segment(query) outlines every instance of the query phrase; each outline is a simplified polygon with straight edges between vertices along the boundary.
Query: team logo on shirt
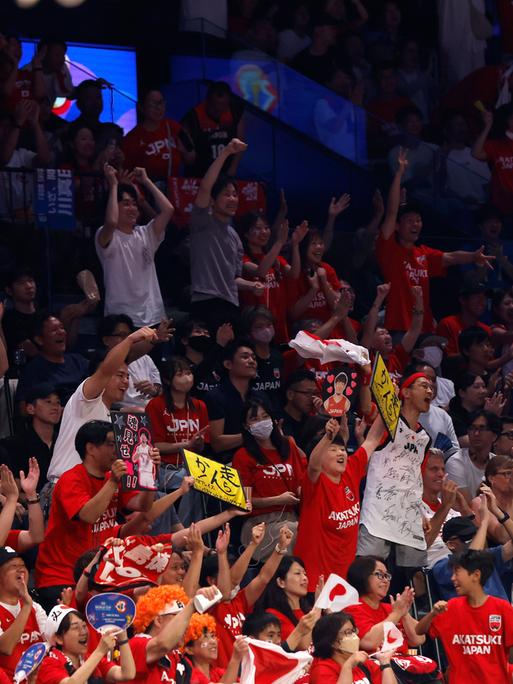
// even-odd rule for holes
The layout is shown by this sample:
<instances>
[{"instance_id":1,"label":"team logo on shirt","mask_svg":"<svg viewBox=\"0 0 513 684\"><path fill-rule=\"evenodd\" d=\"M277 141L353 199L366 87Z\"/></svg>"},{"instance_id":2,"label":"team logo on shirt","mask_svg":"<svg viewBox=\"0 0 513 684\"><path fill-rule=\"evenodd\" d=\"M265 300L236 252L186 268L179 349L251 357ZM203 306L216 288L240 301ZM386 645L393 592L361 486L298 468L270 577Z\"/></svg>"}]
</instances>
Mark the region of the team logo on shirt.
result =
<instances>
[{"instance_id":1,"label":"team logo on shirt","mask_svg":"<svg viewBox=\"0 0 513 684\"><path fill-rule=\"evenodd\" d=\"M346 498L350 501L354 501L355 499L354 495L348 485L345 488L345 494Z\"/></svg>"},{"instance_id":2,"label":"team logo on shirt","mask_svg":"<svg viewBox=\"0 0 513 684\"><path fill-rule=\"evenodd\" d=\"M278 368L274 368L273 370L273 374L276 379L279 379L280 377L280 369Z\"/></svg>"},{"instance_id":3,"label":"team logo on shirt","mask_svg":"<svg viewBox=\"0 0 513 684\"><path fill-rule=\"evenodd\" d=\"M492 632L496 632L500 630L502 625L502 615L492 614L490 615L489 616L489 625L490 629Z\"/></svg>"}]
</instances>

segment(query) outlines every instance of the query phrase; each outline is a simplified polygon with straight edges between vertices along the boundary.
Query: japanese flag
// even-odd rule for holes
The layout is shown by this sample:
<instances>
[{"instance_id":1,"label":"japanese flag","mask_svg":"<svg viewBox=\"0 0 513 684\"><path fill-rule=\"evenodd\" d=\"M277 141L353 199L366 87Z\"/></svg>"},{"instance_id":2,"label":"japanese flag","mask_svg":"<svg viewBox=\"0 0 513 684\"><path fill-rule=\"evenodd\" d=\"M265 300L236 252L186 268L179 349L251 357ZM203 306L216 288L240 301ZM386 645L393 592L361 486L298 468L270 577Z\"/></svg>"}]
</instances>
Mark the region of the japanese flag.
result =
<instances>
[{"instance_id":1,"label":"japanese flag","mask_svg":"<svg viewBox=\"0 0 513 684\"><path fill-rule=\"evenodd\" d=\"M347 363L355 363L362 366L370 364L368 349L341 339L323 340L313 334L304 331L300 331L293 340L289 341L289 346L293 348L301 357L319 359L322 364L339 361Z\"/></svg>"},{"instance_id":2,"label":"japanese flag","mask_svg":"<svg viewBox=\"0 0 513 684\"><path fill-rule=\"evenodd\" d=\"M354 605L359 603L359 596L357 590L345 580L332 572L328 578L315 604L315 608L325 609L329 608L334 612L340 611L350 605Z\"/></svg>"},{"instance_id":3,"label":"japanese flag","mask_svg":"<svg viewBox=\"0 0 513 684\"><path fill-rule=\"evenodd\" d=\"M241 674L240 681L246 684L293 684L302 675L304 670L312 662L312 657L305 651L290 653L285 652L280 645L249 638L247 640L249 647L248 651L243 657L241 665Z\"/></svg>"},{"instance_id":4,"label":"japanese flag","mask_svg":"<svg viewBox=\"0 0 513 684\"><path fill-rule=\"evenodd\" d=\"M403 644L404 640L403 634L395 624L389 621L385 621L383 625L384 633L384 640L382 646L378 652L383 653L396 650L398 648Z\"/></svg>"}]
</instances>

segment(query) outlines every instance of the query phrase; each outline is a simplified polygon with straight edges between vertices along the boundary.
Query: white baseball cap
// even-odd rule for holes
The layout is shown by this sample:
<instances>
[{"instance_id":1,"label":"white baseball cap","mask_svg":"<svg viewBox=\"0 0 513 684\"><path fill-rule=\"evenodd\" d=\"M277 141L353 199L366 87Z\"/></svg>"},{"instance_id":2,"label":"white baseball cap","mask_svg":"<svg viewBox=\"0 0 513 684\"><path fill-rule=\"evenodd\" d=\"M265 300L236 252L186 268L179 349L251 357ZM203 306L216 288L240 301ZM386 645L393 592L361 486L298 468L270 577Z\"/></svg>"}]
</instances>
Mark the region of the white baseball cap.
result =
<instances>
[{"instance_id":1,"label":"white baseball cap","mask_svg":"<svg viewBox=\"0 0 513 684\"><path fill-rule=\"evenodd\" d=\"M77 610L65 605L56 605L51 610L48 615L44 631L44 636L49 643L53 643L54 637L60 626L65 616L71 612L77 612Z\"/></svg>"}]
</instances>

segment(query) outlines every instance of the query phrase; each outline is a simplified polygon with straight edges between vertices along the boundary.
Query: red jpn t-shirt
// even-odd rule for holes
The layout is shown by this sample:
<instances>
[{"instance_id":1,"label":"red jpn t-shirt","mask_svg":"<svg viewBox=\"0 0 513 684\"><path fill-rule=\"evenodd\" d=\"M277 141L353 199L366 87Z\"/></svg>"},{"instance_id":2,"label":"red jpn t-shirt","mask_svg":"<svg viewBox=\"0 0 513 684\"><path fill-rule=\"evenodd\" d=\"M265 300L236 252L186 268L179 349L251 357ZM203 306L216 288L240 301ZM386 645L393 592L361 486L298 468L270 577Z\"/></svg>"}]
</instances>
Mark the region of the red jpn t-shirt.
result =
<instances>
[{"instance_id":1,"label":"red jpn t-shirt","mask_svg":"<svg viewBox=\"0 0 513 684\"><path fill-rule=\"evenodd\" d=\"M159 684L163 682L175 683L176 679L177 668L184 667L180 652L175 650L168 652L165 657L156 662L149 665L147 664L146 653L148 645L151 640L151 636L144 634L139 634L130 639L129 643L135 663L136 669L136 676L130 681L134 684Z\"/></svg>"},{"instance_id":2,"label":"red jpn t-shirt","mask_svg":"<svg viewBox=\"0 0 513 684\"><path fill-rule=\"evenodd\" d=\"M70 662L66 656L58 649L52 648L42 662L38 670L37 679L37 684L59 684L63 679L68 679L70 675L66 667ZM101 678L104 682L108 671L116 664L107 660L107 658L103 658L99 663L95 671L93 672L92 677Z\"/></svg>"},{"instance_id":3,"label":"red jpn t-shirt","mask_svg":"<svg viewBox=\"0 0 513 684\"><path fill-rule=\"evenodd\" d=\"M420 286L423 292L424 314L422 332L434 332L434 322L430 304L429 279L435 277L444 276L446 272L442 262L444 252L422 245L416 245L410 248L402 246L398 241L395 233L387 240L380 234L376 243L376 252L379 265L385 281L391 283L391 287L386 303L385 327L391 330L406 331L410 325L414 301L411 292L411 286Z\"/></svg>"},{"instance_id":4,"label":"red jpn t-shirt","mask_svg":"<svg viewBox=\"0 0 513 684\"><path fill-rule=\"evenodd\" d=\"M505 600L489 596L481 607L471 607L466 597L457 597L449 600L447 610L433 618L429 632L430 636L441 639L449 662L449 684L511 684L511 676L508 672L508 660L509 650L513 645L513 607Z\"/></svg>"},{"instance_id":5,"label":"red jpn t-shirt","mask_svg":"<svg viewBox=\"0 0 513 684\"><path fill-rule=\"evenodd\" d=\"M125 167L129 169L136 167L144 167L150 177L160 179L178 175L183 157L177 147L178 136L183 127L179 123L171 119L164 119L155 131L149 131L139 124L127 134L122 143L122 150L125 156Z\"/></svg>"},{"instance_id":6,"label":"red jpn t-shirt","mask_svg":"<svg viewBox=\"0 0 513 684\"><path fill-rule=\"evenodd\" d=\"M252 306L264 306L271 310L274 320L275 336L274 340L275 344L288 343L289 338L287 323L288 313L287 309L288 293L288 288L291 284L291 280L287 273L288 262L282 257L278 256L279 269L274 265L266 273L265 280L259 279L264 285L263 295L259 296L247 290L239 291L239 297L242 308ZM243 263L254 263L259 264L266 254L248 256L244 254ZM252 281L258 278L247 278Z\"/></svg>"},{"instance_id":7,"label":"red jpn t-shirt","mask_svg":"<svg viewBox=\"0 0 513 684\"><path fill-rule=\"evenodd\" d=\"M362 602L345 608L344 610L353 616L356 626L359 631L360 640L369 632L372 627L381 622L388 620L388 616L392 611L392 607L390 604L380 603L378 608L373 608L363 601ZM398 653L406 655L408 651L407 637L401 621L396 625L402 631L404 642L397 650Z\"/></svg>"},{"instance_id":8,"label":"red jpn t-shirt","mask_svg":"<svg viewBox=\"0 0 513 684\"><path fill-rule=\"evenodd\" d=\"M493 204L503 213L511 213L513 210L513 140L507 138L487 140L484 146L484 151L492 170L491 185L491 199Z\"/></svg>"},{"instance_id":9,"label":"red jpn t-shirt","mask_svg":"<svg viewBox=\"0 0 513 684\"><path fill-rule=\"evenodd\" d=\"M218 641L218 657L215 666L226 669L233 651L233 645L237 636L242 635L242 626L246 618L252 607L248 602L246 597L246 593L243 588L232 601L222 601L214 606L208 611L216 621Z\"/></svg>"},{"instance_id":10,"label":"red jpn t-shirt","mask_svg":"<svg viewBox=\"0 0 513 684\"><path fill-rule=\"evenodd\" d=\"M309 684L337 684L342 666L330 658L326 659L314 658L310 672ZM371 677L370 681L367 675L363 670L358 667L352 668L352 680L353 684L381 684L382 680L382 674L378 663L368 658L364 664L365 668L369 671Z\"/></svg>"},{"instance_id":11,"label":"red jpn t-shirt","mask_svg":"<svg viewBox=\"0 0 513 684\"><path fill-rule=\"evenodd\" d=\"M78 515L83 506L91 500L102 488L110 477L110 472L106 474L106 479L91 476L82 463L64 473L57 482L53 494L48 524L44 541L40 544L36 567L36 585L42 587L61 585L74 585L73 569L76 561L84 552L101 544L108 538L114 535L117 511L125 508L136 493L119 491L114 494L107 508L97 521L92 524L80 520Z\"/></svg>"},{"instance_id":12,"label":"red jpn t-shirt","mask_svg":"<svg viewBox=\"0 0 513 684\"><path fill-rule=\"evenodd\" d=\"M300 485L306 466L306 459L300 452L294 440L289 438L290 449L288 459L282 461L277 449L262 449L267 462L263 464L258 463L252 455L244 448L239 449L235 454L233 461L233 466L239 473L242 484L253 488L252 496L256 498L276 496L288 491L296 493ZM261 508L253 508L253 515L259 515L284 509L282 505L272 505ZM293 511L295 506L287 506L284 510Z\"/></svg>"},{"instance_id":13,"label":"red jpn t-shirt","mask_svg":"<svg viewBox=\"0 0 513 684\"><path fill-rule=\"evenodd\" d=\"M316 483L311 482L306 471L302 478L301 500L298 533L294 554L303 559L308 577L308 592L314 591L320 574L327 578L330 573L335 573L345 578L349 567L355 558L360 514L360 483L367 470L368 456L364 448L360 448L349 457L346 468L338 484L332 481L322 471Z\"/></svg>"},{"instance_id":14,"label":"red jpn t-shirt","mask_svg":"<svg viewBox=\"0 0 513 684\"><path fill-rule=\"evenodd\" d=\"M6 672L12 680L13 675L18 662L25 650L35 643L44 641L37 616L42 609L39 605L37 613L33 605L22 632L10 655L4 654L0 654L0 669ZM10 606L11 610L7 608L7 604L0 604L0 634L6 632L12 625L21 608L21 601L15 606Z\"/></svg>"},{"instance_id":15,"label":"red jpn t-shirt","mask_svg":"<svg viewBox=\"0 0 513 684\"><path fill-rule=\"evenodd\" d=\"M294 630L296 626L289 618L281 612L273 608L267 608L265 612L270 613L277 617L280 621L281 641L286 641L290 635ZM305 614L302 609L296 609L292 611L298 623Z\"/></svg>"},{"instance_id":16,"label":"red jpn t-shirt","mask_svg":"<svg viewBox=\"0 0 513 684\"><path fill-rule=\"evenodd\" d=\"M307 308L301 315L299 319L304 320L315 319L324 322L328 320L332 315L332 311L329 307L324 293L321 286ZM307 273L303 271L299 277L291 282L289 290L289 309L310 290ZM327 281L335 292L339 292L342 286L334 268L325 262L321 261L317 267L325 269ZM330 335L334 338L340 337L339 331L337 326Z\"/></svg>"},{"instance_id":17,"label":"red jpn t-shirt","mask_svg":"<svg viewBox=\"0 0 513 684\"><path fill-rule=\"evenodd\" d=\"M152 399L146 406L146 413L150 420L153 444L162 442L174 444L190 440L196 433L209 425L209 419L206 404L200 399L188 399L190 405L170 411L167 407L165 397L161 395ZM180 459L179 452L171 454L161 454L162 463L170 463L176 465ZM205 442L209 442L208 430L204 435Z\"/></svg>"}]
</instances>

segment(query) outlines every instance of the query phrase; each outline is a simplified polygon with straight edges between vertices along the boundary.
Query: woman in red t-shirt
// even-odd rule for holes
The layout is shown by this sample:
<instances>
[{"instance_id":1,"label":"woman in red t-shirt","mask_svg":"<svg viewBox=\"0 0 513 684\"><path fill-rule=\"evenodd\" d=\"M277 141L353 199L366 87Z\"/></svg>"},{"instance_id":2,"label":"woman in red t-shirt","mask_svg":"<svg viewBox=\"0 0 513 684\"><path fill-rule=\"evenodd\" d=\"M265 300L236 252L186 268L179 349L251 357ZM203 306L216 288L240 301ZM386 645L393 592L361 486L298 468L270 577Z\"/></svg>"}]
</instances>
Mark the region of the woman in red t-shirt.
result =
<instances>
[{"instance_id":1,"label":"woman in red t-shirt","mask_svg":"<svg viewBox=\"0 0 513 684\"><path fill-rule=\"evenodd\" d=\"M325 249L325 243L321 232L317 230L310 230L300 246L301 264L301 272L293 287L289 288L289 316L292 321L314 319L324 322L330 318L338 302L342 286L334 268L323 260ZM331 337L340 336L340 331L334 330Z\"/></svg>"},{"instance_id":2,"label":"woman in red t-shirt","mask_svg":"<svg viewBox=\"0 0 513 684\"><path fill-rule=\"evenodd\" d=\"M392 652L376 655L376 660L370 659L367 653L360 649L360 641L357 628L353 618L350 614L343 612L338 612L321 617L314 627L312 634L314 649L314 659L310 671L310 684L340 684L340 682L367 682L371 684L397 684L397 680L390 665Z\"/></svg>"},{"instance_id":3,"label":"woman in red t-shirt","mask_svg":"<svg viewBox=\"0 0 513 684\"><path fill-rule=\"evenodd\" d=\"M382 560L373 556L363 556L356 559L348 569L347 580L359 593L360 603L346 608L346 612L352 615L360 636L360 647L368 652L376 652L381 646L384 639L384 622L392 622L402 631L404 639L403 644L397 649L398 653L406 655L409 647L416 647L424 643L425 637L416 634L415 629L417 622L409 613L414 600L414 591L409 587L405 587L404 591L393 598L390 604L382 602L389 594L391 576Z\"/></svg>"},{"instance_id":4,"label":"woman in red t-shirt","mask_svg":"<svg viewBox=\"0 0 513 684\"><path fill-rule=\"evenodd\" d=\"M288 343L289 337L287 326L287 294L290 283L300 275L300 266L299 243L306 233L307 227L303 224L295 230L291 238L292 256L292 266L279 254L288 240L288 222L284 221L279 228L275 242L270 245L271 231L268 222L262 214L255 212L250 212L241 217L237 227L244 247L243 266L243 274L246 279L262 281L264 287L263 294L255 294L247 290L240 292L241 306L266 306L273 313L276 335L274 340L278 343Z\"/></svg>"},{"instance_id":5,"label":"woman in red t-shirt","mask_svg":"<svg viewBox=\"0 0 513 684\"><path fill-rule=\"evenodd\" d=\"M281 640L286 641L302 617L312 609L307 599L308 587L308 579L302 559L296 556L284 556L274 576L267 586L265 591L255 608L255 613L264 612L271 613L280 619L281 629ZM301 643L300 648L307 648L309 644L309 635L306 644Z\"/></svg>"},{"instance_id":6,"label":"woman in red t-shirt","mask_svg":"<svg viewBox=\"0 0 513 684\"><path fill-rule=\"evenodd\" d=\"M85 617L82 613L64 606L55 606L50 612L45 632L52 647L39 666L37 684L58 684L72 677L78 682L86 682L90 678L98 677L107 682L119 682L133 679L136 673L135 662L130 648L126 631L117 632L115 635L109 632L105 633L94 650L88 654L89 633ZM116 648L120 650L120 665L115 664L107 659L107 654Z\"/></svg>"},{"instance_id":7,"label":"woman in red t-shirt","mask_svg":"<svg viewBox=\"0 0 513 684\"><path fill-rule=\"evenodd\" d=\"M201 453L208 438L206 434L209 423L207 408L203 401L189 396L194 383L193 373L187 360L181 357L172 357L163 364L161 375L163 381L162 394L152 399L146 406L146 413L150 420L152 439L155 446L160 450L162 462L160 470L160 486L165 488L160 491L170 491L178 488L185 472L182 466L183 449ZM183 471L181 477L176 476L178 471Z\"/></svg>"},{"instance_id":8,"label":"woman in red t-shirt","mask_svg":"<svg viewBox=\"0 0 513 684\"><path fill-rule=\"evenodd\" d=\"M233 653L226 669L213 666L218 656L218 638L216 634L216 621L211 615L194 613L191 618L184 636L184 652L193 667L189 684L208 684L212 682L220 682L224 676L224 681L233 682L237 680L239 667L243 652L248 649L242 640L235 641Z\"/></svg>"},{"instance_id":9,"label":"woman in red t-shirt","mask_svg":"<svg viewBox=\"0 0 513 684\"><path fill-rule=\"evenodd\" d=\"M266 400L259 397L251 397L244 406L243 445L235 454L232 465L239 473L243 486L252 488L252 513L243 526L241 536L242 544L247 545L251 540L251 531L253 526L262 522L266 522L266 531L259 560L267 558L274 549L273 536L284 521L289 521L289 528L295 532L298 518L296 510L299 500L299 488L306 466L306 457L296 444L293 438L285 436L280 429Z\"/></svg>"}]
</instances>

